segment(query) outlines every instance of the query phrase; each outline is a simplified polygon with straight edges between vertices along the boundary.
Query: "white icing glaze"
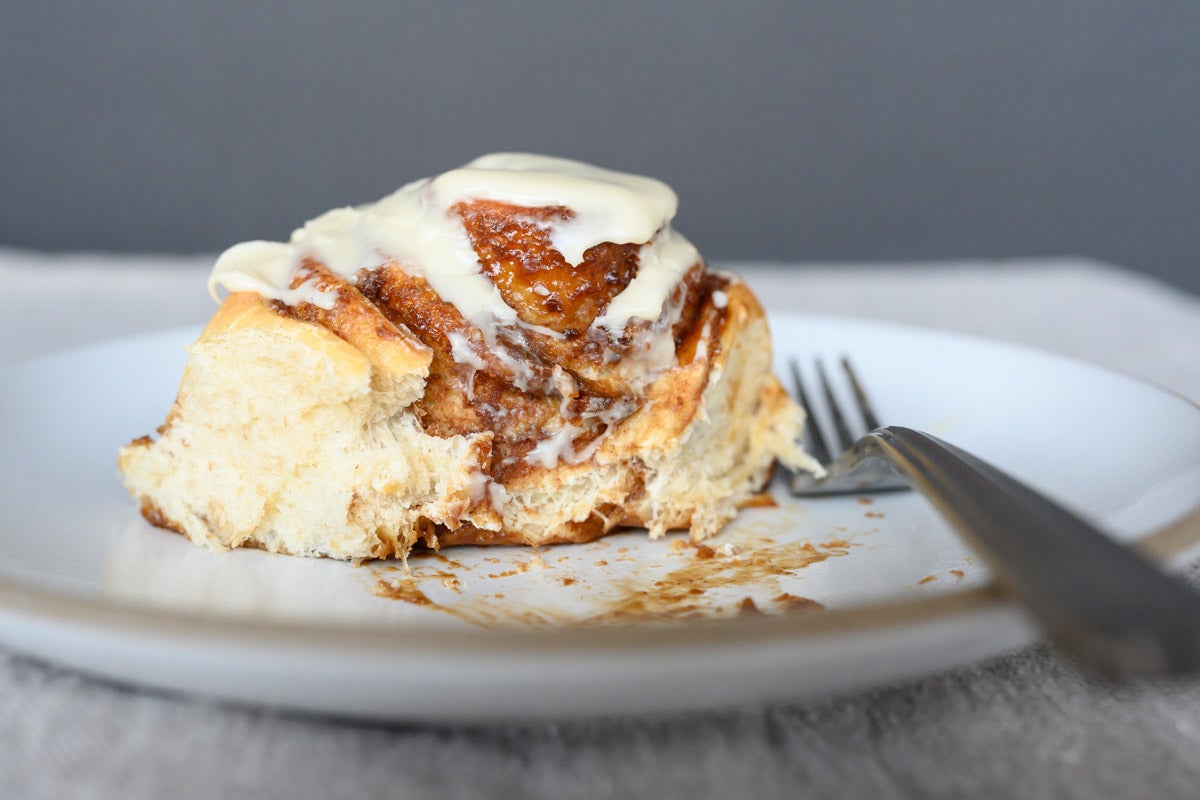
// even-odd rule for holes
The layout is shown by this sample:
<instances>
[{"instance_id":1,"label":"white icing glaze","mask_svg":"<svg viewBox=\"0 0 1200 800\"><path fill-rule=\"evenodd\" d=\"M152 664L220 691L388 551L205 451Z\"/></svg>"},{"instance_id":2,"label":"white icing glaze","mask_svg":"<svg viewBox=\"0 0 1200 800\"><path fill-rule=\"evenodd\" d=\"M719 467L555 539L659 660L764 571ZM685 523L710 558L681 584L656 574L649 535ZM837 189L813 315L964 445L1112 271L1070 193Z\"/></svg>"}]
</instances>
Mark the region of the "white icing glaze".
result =
<instances>
[{"instance_id":1,"label":"white icing glaze","mask_svg":"<svg viewBox=\"0 0 1200 800\"><path fill-rule=\"evenodd\" d=\"M474 399L474 378L477 371L485 368L486 364L484 360L474 348L467 337L458 331L449 331L446 336L451 348L450 355L455 363L466 368L463 378L467 397L470 401Z\"/></svg>"},{"instance_id":2,"label":"white icing glaze","mask_svg":"<svg viewBox=\"0 0 1200 800\"><path fill-rule=\"evenodd\" d=\"M282 243L262 241L252 241L235 245L223 254L219 263L224 262L224 271L220 275L215 268L209 280L209 291L216 298L216 286L218 282L232 292L253 292L294 305L301 302L306 302L328 310L333 308L337 295L337 290L322 290L312 281L306 281L294 289L290 288L294 267L290 248Z\"/></svg>"},{"instance_id":3,"label":"white icing glaze","mask_svg":"<svg viewBox=\"0 0 1200 800\"><path fill-rule=\"evenodd\" d=\"M423 278L443 300L454 305L467 320L485 332L495 323L517 324L516 312L504 302L496 286L484 275L461 221L448 211L457 203L472 199L493 200L526 207L566 206L574 216L551 225L551 241L570 263L578 265L587 249L603 242L642 243L638 273L594 324L615 331L632 319L656 320L678 279L700 259L693 245L669 227L678 202L668 185L650 178L617 172L566 159L522 153L501 153L485 156L439 176L410 183L374 204L330 210L293 232L289 243L248 242L233 246L218 258L210 278L210 291L220 285L231 291L251 291L288 303L306 301L330 308L333 300L311 287L306 291L290 290L291 281L303 258L316 258L333 272L353 281L359 270L394 260L404 269Z\"/></svg>"},{"instance_id":4,"label":"white icing glaze","mask_svg":"<svg viewBox=\"0 0 1200 800\"><path fill-rule=\"evenodd\" d=\"M451 357L457 364L464 364L475 370L483 369L486 365L482 357L475 351L467 337L458 331L449 331L446 335L451 347Z\"/></svg>"},{"instance_id":5,"label":"white icing glaze","mask_svg":"<svg viewBox=\"0 0 1200 800\"><path fill-rule=\"evenodd\" d=\"M505 486L501 484L493 482L488 485L489 500L493 508L500 511L510 500L510 496Z\"/></svg>"},{"instance_id":6,"label":"white icing glaze","mask_svg":"<svg viewBox=\"0 0 1200 800\"><path fill-rule=\"evenodd\" d=\"M466 486L468 498L472 504L477 503L489 496L489 487L492 482L491 476L480 470L474 470L468 475Z\"/></svg>"},{"instance_id":7,"label":"white icing glaze","mask_svg":"<svg viewBox=\"0 0 1200 800\"><path fill-rule=\"evenodd\" d=\"M603 440L604 436L595 437L580 450L575 450L574 441L586 428L565 422L561 428L547 436L543 436L525 458L526 463L548 469L554 467L560 460L570 464L576 464L584 462L591 458Z\"/></svg>"},{"instance_id":8,"label":"white icing glaze","mask_svg":"<svg viewBox=\"0 0 1200 800\"><path fill-rule=\"evenodd\" d=\"M576 463L571 460L575 453L573 446L573 439L583 432L582 428L566 423L559 430L548 436L543 436L538 442L533 449L526 454L525 461L531 465L549 469L553 467L561 460L565 460L569 463Z\"/></svg>"},{"instance_id":9,"label":"white icing glaze","mask_svg":"<svg viewBox=\"0 0 1200 800\"><path fill-rule=\"evenodd\" d=\"M461 168L443 174L432 180L430 190L437 204L445 209L466 199L493 200L529 208L566 207L575 213L571 219L553 226L551 241L568 262L578 265L587 249L602 242L629 243L649 242L660 228L675 215L677 204L676 194L665 184L651 178L608 170L573 160L523 153L498 153L481 157Z\"/></svg>"},{"instance_id":10,"label":"white icing glaze","mask_svg":"<svg viewBox=\"0 0 1200 800\"><path fill-rule=\"evenodd\" d=\"M617 330L623 328L630 319L655 320L659 318L666 300L687 271L700 260L695 247L685 238L667 226L653 241L640 249L638 271L632 281L610 301L603 315L596 318L592 325Z\"/></svg>"}]
</instances>

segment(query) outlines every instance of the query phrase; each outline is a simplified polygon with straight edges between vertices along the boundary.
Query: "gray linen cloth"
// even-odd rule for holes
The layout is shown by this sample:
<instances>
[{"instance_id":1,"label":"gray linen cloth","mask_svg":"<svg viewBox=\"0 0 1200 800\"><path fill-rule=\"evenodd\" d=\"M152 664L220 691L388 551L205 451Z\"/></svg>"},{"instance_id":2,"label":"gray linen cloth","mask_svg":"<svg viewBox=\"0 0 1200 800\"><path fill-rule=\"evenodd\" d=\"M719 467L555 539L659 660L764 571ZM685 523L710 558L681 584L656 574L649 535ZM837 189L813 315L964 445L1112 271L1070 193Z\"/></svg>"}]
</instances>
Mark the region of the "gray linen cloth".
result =
<instances>
[{"instance_id":1,"label":"gray linen cloth","mask_svg":"<svg viewBox=\"0 0 1200 800\"><path fill-rule=\"evenodd\" d=\"M94 681L0 648L0 798L319 797L767 797L892 798L925 797L1200 797L1200 680L1114 689L1085 679L1043 645L966 668L848 694L732 710L634 718L457 726L366 724L241 708ZM1075 258L998 263L807 265L729 264L746 276L771 308L857 315L993 336L1079 357L1157 382L1194 399L1200 398L1200 302L1188 295L1118 269ZM209 257L45 255L0 249L0 283L7 301L0 319L0 364L107 336L204 321L214 308L204 289Z\"/></svg>"}]
</instances>

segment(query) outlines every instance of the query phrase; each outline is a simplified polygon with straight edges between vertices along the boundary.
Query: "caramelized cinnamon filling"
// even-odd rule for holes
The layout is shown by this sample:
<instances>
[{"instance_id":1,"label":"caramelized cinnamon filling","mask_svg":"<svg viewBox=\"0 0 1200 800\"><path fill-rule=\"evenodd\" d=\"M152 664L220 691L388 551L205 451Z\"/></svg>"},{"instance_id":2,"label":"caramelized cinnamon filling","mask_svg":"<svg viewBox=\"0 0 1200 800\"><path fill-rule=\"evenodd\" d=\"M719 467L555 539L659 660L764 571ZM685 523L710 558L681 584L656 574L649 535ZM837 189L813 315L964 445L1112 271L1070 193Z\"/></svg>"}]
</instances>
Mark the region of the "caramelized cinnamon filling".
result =
<instances>
[{"instance_id":1,"label":"caramelized cinnamon filling","mask_svg":"<svg viewBox=\"0 0 1200 800\"><path fill-rule=\"evenodd\" d=\"M569 221L575 213L564 207L524 208L493 201L476 201L454 205L450 211L461 218L485 273L496 285L505 301L525 323L549 328L570 338L580 335L634 277L637 271L640 244L601 243L585 251L582 263L572 266L551 244L551 221Z\"/></svg>"},{"instance_id":2,"label":"caramelized cinnamon filling","mask_svg":"<svg viewBox=\"0 0 1200 800\"><path fill-rule=\"evenodd\" d=\"M707 314L711 314L713 319L718 320L724 317L724 309L718 309L709 302L713 292L726 288L729 282L727 278L718 274L694 270L676 290L685 293L680 317L672 329L678 363L686 364L692 361L703 332L700 320ZM718 340L714 339L714 347Z\"/></svg>"}]
</instances>

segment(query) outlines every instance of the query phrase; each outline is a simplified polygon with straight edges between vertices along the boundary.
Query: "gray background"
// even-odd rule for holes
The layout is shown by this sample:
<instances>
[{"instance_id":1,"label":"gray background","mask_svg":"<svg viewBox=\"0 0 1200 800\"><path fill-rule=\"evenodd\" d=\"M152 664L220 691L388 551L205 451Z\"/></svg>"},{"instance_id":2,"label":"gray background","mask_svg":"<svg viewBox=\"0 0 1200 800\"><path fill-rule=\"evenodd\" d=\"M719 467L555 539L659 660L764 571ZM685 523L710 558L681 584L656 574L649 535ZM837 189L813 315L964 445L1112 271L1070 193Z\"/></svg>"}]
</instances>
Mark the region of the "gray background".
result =
<instances>
[{"instance_id":1,"label":"gray background","mask_svg":"<svg viewBox=\"0 0 1200 800\"><path fill-rule=\"evenodd\" d=\"M1200 3L675 3L660 2L439 4L416 8L389 3L195 3L116 0L105 3L5 3L0 14L0 244L51 249L211 251L246 238L284 238L294 226L329 207L375 199L408 180L441 171L489 150L524 149L579 158L665 178L682 197L677 225L712 259L910 259L1075 254L1117 262L1200 292Z\"/></svg>"}]
</instances>

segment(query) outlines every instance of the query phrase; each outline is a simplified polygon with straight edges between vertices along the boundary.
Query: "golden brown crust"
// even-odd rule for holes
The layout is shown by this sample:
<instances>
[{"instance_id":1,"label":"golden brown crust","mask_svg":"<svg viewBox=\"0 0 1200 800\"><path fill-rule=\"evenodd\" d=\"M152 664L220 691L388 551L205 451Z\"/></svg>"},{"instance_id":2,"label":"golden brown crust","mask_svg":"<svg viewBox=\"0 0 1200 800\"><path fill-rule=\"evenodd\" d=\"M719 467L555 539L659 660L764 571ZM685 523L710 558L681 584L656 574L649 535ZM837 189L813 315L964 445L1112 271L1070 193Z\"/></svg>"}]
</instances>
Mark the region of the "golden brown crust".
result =
<instances>
[{"instance_id":1,"label":"golden brown crust","mask_svg":"<svg viewBox=\"0 0 1200 800\"><path fill-rule=\"evenodd\" d=\"M336 297L329 310L304 301L291 306L275 301L270 304L281 315L316 323L331 331L366 355L373 365L391 376L426 372L432 357L430 350L406 328L393 322L373 303L367 300L357 288L314 261L307 260L293 279L292 289L308 281Z\"/></svg>"},{"instance_id":2,"label":"golden brown crust","mask_svg":"<svg viewBox=\"0 0 1200 800\"><path fill-rule=\"evenodd\" d=\"M150 524L156 527L184 535L187 534L181 524L171 519L152 501L144 498L140 504L140 513Z\"/></svg>"}]
</instances>

